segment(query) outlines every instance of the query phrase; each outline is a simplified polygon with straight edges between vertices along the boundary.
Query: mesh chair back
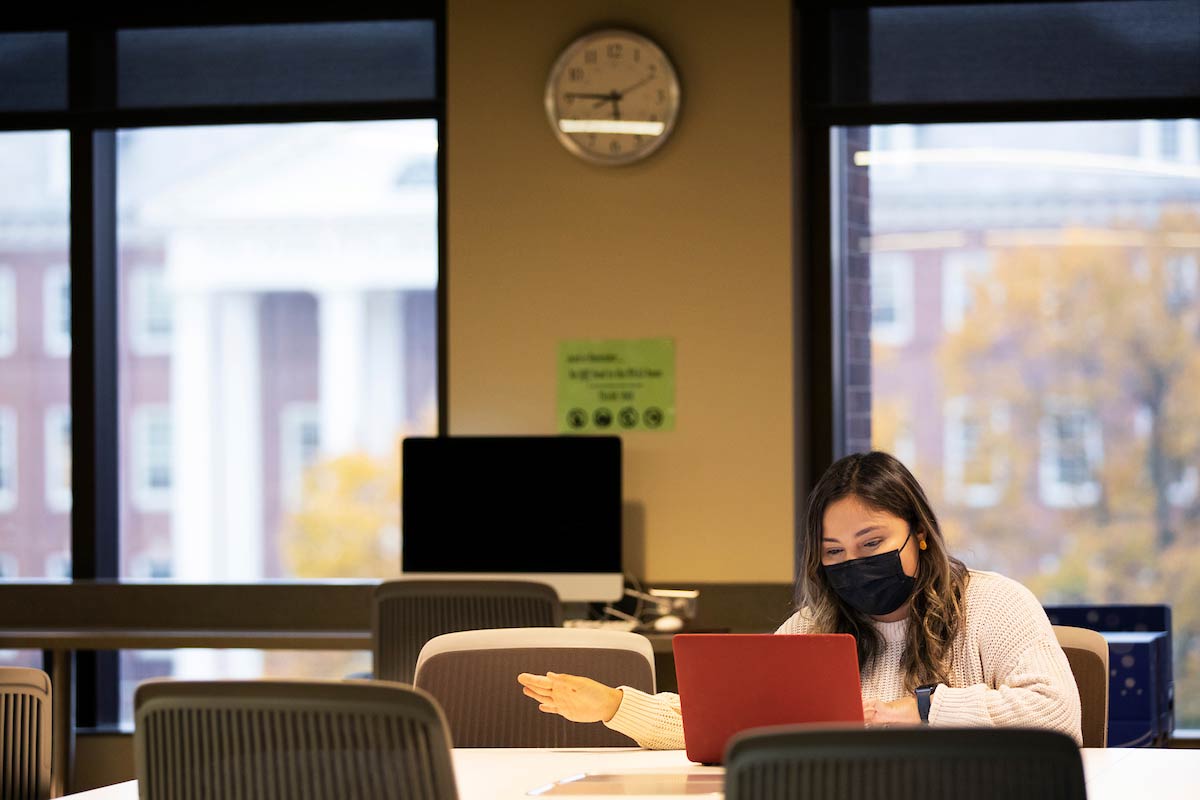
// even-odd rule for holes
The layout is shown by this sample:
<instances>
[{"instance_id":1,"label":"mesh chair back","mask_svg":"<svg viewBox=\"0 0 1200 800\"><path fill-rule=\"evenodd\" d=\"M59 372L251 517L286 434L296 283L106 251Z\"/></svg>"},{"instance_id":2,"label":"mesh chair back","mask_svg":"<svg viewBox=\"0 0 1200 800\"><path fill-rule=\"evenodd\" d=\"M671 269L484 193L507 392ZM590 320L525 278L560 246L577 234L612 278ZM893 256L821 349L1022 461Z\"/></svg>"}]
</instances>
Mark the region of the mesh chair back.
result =
<instances>
[{"instance_id":1,"label":"mesh chair back","mask_svg":"<svg viewBox=\"0 0 1200 800\"><path fill-rule=\"evenodd\" d=\"M431 697L411 687L381 681L228 681L192 682L164 680L141 683L135 694L135 754L140 798L152 800L455 800L456 794L445 721Z\"/></svg>"},{"instance_id":2,"label":"mesh chair back","mask_svg":"<svg viewBox=\"0 0 1200 800\"><path fill-rule=\"evenodd\" d=\"M401 580L382 583L376 590L373 616L374 674L378 679L412 683L417 658L423 645L435 636L458 631L493 628L538 627L562 627L562 605L555 590L546 584L522 581Z\"/></svg>"},{"instance_id":3,"label":"mesh chair back","mask_svg":"<svg viewBox=\"0 0 1200 800\"><path fill-rule=\"evenodd\" d=\"M20 667L0 667L0 798L7 800L43 800L50 797L51 759L51 705L50 682L46 673L36 669Z\"/></svg>"},{"instance_id":4,"label":"mesh chair back","mask_svg":"<svg viewBox=\"0 0 1200 800\"><path fill-rule=\"evenodd\" d=\"M522 672L543 674L548 671L586 676L611 686L626 685L651 693L655 690L653 651L647 638L632 632L564 629L513 629L454 633L432 639L421 652L415 684L435 697L445 711L457 747L584 747L635 746L631 739L598 723L581 725L538 710L537 703L524 695L515 677Z\"/></svg>"},{"instance_id":5,"label":"mesh chair back","mask_svg":"<svg viewBox=\"0 0 1200 800\"><path fill-rule=\"evenodd\" d=\"M831 729L826 726L789 726L748 731L733 738L726 752L726 800L783 800L811 797L827 800L855 800L886 797L892 800L928 800L932 798L970 798L974 800L1085 800L1084 774L1079 750L1071 738L1055 731L1026 729L940 729L918 728L876 729Z\"/></svg>"},{"instance_id":6,"label":"mesh chair back","mask_svg":"<svg viewBox=\"0 0 1200 800\"><path fill-rule=\"evenodd\" d=\"M1067 626L1052 626L1057 638L1071 666L1081 701L1083 745L1087 747L1105 747L1107 742L1109 675L1109 644L1102 635L1092 630Z\"/></svg>"}]
</instances>

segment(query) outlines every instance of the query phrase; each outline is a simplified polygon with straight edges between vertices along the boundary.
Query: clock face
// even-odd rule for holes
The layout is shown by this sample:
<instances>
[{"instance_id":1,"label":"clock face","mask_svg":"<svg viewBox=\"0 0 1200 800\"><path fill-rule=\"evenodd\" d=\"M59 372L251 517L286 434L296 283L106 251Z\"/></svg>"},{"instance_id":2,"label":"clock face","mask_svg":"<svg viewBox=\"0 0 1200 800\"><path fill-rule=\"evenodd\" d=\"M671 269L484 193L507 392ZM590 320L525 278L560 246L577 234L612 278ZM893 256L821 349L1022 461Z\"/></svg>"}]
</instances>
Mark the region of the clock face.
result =
<instances>
[{"instance_id":1,"label":"clock face","mask_svg":"<svg viewBox=\"0 0 1200 800\"><path fill-rule=\"evenodd\" d=\"M625 164L644 158L662 145L673 129L680 107L680 88L674 68L661 49L643 36L628 31L612 29L587 34L569 45L552 68L545 90L545 106L549 121L556 135L568 150L589 161L609 165Z\"/></svg>"}]
</instances>

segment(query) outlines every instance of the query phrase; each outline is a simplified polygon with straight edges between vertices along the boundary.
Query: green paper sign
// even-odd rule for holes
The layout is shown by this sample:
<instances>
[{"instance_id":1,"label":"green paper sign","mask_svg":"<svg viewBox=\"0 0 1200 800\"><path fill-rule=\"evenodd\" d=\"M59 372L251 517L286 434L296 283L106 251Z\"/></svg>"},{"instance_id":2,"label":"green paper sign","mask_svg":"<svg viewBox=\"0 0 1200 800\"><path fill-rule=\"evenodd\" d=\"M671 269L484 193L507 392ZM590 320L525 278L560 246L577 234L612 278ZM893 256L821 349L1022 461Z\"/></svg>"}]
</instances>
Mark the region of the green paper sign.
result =
<instances>
[{"instance_id":1,"label":"green paper sign","mask_svg":"<svg viewBox=\"0 0 1200 800\"><path fill-rule=\"evenodd\" d=\"M622 340L573 340L560 342L558 350L558 430L562 433L619 433L625 431L671 431L675 424L675 359L673 338Z\"/></svg>"}]
</instances>

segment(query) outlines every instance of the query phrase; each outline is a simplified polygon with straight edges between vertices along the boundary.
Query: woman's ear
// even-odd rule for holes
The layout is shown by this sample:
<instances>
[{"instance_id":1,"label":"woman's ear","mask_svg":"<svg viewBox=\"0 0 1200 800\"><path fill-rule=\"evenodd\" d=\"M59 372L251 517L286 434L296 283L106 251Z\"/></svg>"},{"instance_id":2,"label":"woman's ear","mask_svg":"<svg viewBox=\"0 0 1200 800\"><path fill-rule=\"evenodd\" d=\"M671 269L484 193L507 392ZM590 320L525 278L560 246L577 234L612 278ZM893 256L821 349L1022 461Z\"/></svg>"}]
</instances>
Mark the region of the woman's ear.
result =
<instances>
[{"instance_id":1,"label":"woman's ear","mask_svg":"<svg viewBox=\"0 0 1200 800\"><path fill-rule=\"evenodd\" d=\"M920 551L925 551L928 546L926 540L926 533L919 531L917 534L918 544Z\"/></svg>"}]
</instances>

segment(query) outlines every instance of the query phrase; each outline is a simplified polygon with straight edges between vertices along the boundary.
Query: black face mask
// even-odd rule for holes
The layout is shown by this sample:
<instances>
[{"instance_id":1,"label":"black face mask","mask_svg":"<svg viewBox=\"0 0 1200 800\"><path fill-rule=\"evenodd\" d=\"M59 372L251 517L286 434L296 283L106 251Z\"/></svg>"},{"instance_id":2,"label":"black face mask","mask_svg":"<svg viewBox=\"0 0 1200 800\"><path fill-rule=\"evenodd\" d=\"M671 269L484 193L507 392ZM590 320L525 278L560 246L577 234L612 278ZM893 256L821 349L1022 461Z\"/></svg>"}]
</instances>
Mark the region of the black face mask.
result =
<instances>
[{"instance_id":1,"label":"black face mask","mask_svg":"<svg viewBox=\"0 0 1200 800\"><path fill-rule=\"evenodd\" d=\"M846 604L862 613L873 616L883 616L893 612L904 604L912 594L916 579L905 574L899 554L911 538L911 531L900 549L822 567L832 588Z\"/></svg>"}]
</instances>

